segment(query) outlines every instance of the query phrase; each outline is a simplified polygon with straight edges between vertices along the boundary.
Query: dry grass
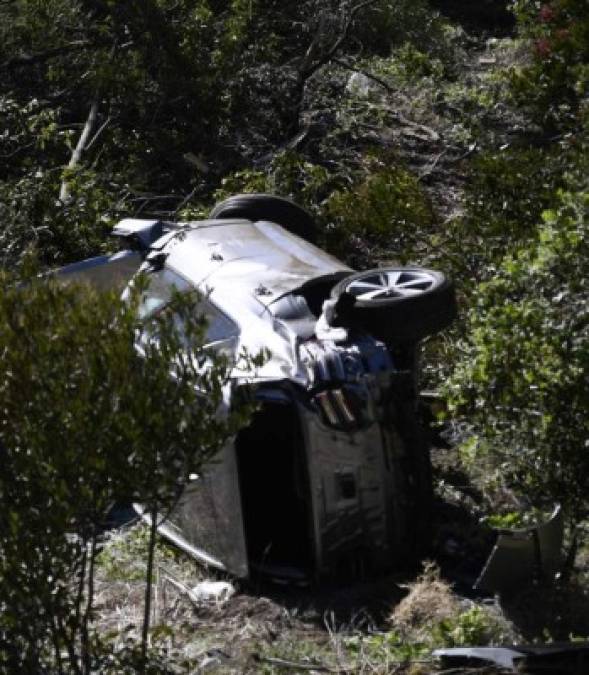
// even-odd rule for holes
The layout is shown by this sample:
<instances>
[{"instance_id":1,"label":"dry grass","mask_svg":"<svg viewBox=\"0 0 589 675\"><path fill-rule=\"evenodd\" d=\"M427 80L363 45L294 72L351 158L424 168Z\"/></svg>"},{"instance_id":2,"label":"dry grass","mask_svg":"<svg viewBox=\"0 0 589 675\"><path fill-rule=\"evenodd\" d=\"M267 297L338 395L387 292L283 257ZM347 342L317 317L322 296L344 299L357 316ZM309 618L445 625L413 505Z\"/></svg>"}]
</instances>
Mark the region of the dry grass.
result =
<instances>
[{"instance_id":1,"label":"dry grass","mask_svg":"<svg viewBox=\"0 0 589 675\"><path fill-rule=\"evenodd\" d=\"M301 651L314 651L316 645L328 643L327 635L321 628L301 621L289 610L271 599L240 592L224 602L206 601L196 602L189 591L200 582L220 578L168 546L165 542L159 541L156 551L155 574L152 589L151 645L169 654L169 662L186 662L185 668L172 668L170 672L205 672L225 673L260 672L255 656L273 649L278 644L309 645ZM115 651L139 640L143 618L145 585L147 529L143 524L110 533L98 560L95 585L95 630L102 635L108 635Z\"/></svg>"},{"instance_id":2,"label":"dry grass","mask_svg":"<svg viewBox=\"0 0 589 675\"><path fill-rule=\"evenodd\" d=\"M391 627L405 637L410 637L422 642L429 632L428 628L435 624L453 617L460 613L464 608L459 599L445 580L441 579L439 569L433 562L426 562L421 576L414 582L406 585L410 592L399 604L394 607L389 620Z\"/></svg>"},{"instance_id":3,"label":"dry grass","mask_svg":"<svg viewBox=\"0 0 589 675\"><path fill-rule=\"evenodd\" d=\"M205 578L212 579L213 575L161 542L158 546L154 581L151 643L170 664L168 673L247 673L324 672L378 675L389 673L420 675L437 672L429 656L431 648L441 645L438 631L441 624L462 628L460 618L469 609L482 607L455 594L433 563L427 563L421 576L405 586L409 592L392 610L387 622L388 630L381 632L365 610L360 597L354 605L357 609L351 620L324 608L354 592L354 587L320 600L320 591L301 594L294 604L292 596L270 598L238 588L236 594L225 602L197 602L188 591ZM146 530L140 525L111 535L97 566L96 597L96 628L101 635L110 634L115 651L138 640L143 618ZM493 619L493 608L483 608L483 630L506 624L498 609ZM388 602L396 602L395 591Z\"/></svg>"}]
</instances>

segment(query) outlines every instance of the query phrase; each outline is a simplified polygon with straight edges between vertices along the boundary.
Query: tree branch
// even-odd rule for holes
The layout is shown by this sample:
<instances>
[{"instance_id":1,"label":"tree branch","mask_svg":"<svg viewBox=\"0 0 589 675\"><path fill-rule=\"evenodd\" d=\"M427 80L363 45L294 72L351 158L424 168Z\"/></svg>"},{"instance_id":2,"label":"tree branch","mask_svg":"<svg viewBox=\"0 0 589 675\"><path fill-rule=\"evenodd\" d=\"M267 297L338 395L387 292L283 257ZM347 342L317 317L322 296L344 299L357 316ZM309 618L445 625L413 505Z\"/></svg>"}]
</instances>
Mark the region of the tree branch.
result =
<instances>
[{"instance_id":1,"label":"tree branch","mask_svg":"<svg viewBox=\"0 0 589 675\"><path fill-rule=\"evenodd\" d=\"M339 36L329 48L312 63L311 56L314 50L314 46L319 42L319 35L316 34L306 52L298 71L297 85L296 92L298 102L293 112L293 122L290 131L295 132L298 128L300 115L303 103L306 84L309 78L323 66L333 59L348 37L353 22L357 14L363 9L377 2L379 0L363 0L350 9ZM321 32L321 27L317 30Z\"/></svg>"},{"instance_id":2,"label":"tree branch","mask_svg":"<svg viewBox=\"0 0 589 675\"><path fill-rule=\"evenodd\" d=\"M88 142L91 133L96 121L98 109L98 101L94 100L91 106L88 117L76 146L73 151L67 169L73 169L78 165L81 159L84 150ZM62 182L59 196L59 200L64 204L68 203L71 199L67 180L67 176Z\"/></svg>"},{"instance_id":3,"label":"tree branch","mask_svg":"<svg viewBox=\"0 0 589 675\"><path fill-rule=\"evenodd\" d=\"M359 11L377 2L377 0L364 0L351 9L341 33L326 53L322 56L313 64L303 67L302 72L303 79L306 80L316 71L331 60L332 60L347 38L351 27L354 20Z\"/></svg>"}]
</instances>

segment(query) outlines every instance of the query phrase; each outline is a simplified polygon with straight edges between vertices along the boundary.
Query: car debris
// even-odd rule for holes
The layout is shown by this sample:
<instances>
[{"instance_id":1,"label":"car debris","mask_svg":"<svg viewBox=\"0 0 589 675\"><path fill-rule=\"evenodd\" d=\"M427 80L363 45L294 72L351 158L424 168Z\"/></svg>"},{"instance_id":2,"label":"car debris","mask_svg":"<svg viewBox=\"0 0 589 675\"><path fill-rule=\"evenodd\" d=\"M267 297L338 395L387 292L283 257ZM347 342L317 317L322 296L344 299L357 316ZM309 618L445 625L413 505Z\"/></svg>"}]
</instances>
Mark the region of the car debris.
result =
<instances>
[{"instance_id":1,"label":"car debris","mask_svg":"<svg viewBox=\"0 0 589 675\"><path fill-rule=\"evenodd\" d=\"M562 510L560 505L556 505L551 515L546 522L531 527L516 529L499 529L496 543L479 577L474 585L475 589L504 593L519 588L521 584L533 580L549 583L554 580L562 565L562 549L564 526Z\"/></svg>"},{"instance_id":2,"label":"car debris","mask_svg":"<svg viewBox=\"0 0 589 675\"><path fill-rule=\"evenodd\" d=\"M447 327L457 315L453 284L441 272L415 267L393 267L357 272L313 244L318 232L311 215L289 200L265 194L233 196L216 206L206 220L182 223L125 219L113 229L126 245L126 252L61 269L60 275L81 275L104 282L113 269L113 279L130 281L139 270L150 280L141 308L144 317L164 309L174 291L202 293L199 308L208 320L206 343L233 358L244 348L252 354L264 349L271 355L253 376L234 371L234 391L244 387L260 405L252 420L198 475L191 476L173 513L158 527L160 533L203 563L243 578L259 572L277 580L303 585L324 578L357 577L410 562L428 544L432 490L429 448L418 420L418 348L421 340Z\"/></svg>"},{"instance_id":3,"label":"car debris","mask_svg":"<svg viewBox=\"0 0 589 675\"><path fill-rule=\"evenodd\" d=\"M235 594L236 590L234 586L229 581L217 581L205 580L200 582L190 590L191 596L197 603L213 603L218 604L226 602Z\"/></svg>"},{"instance_id":4,"label":"car debris","mask_svg":"<svg viewBox=\"0 0 589 675\"><path fill-rule=\"evenodd\" d=\"M542 645L533 645L502 647L468 647L441 649L435 650L432 655L440 659L444 668L454 668L458 669L482 667L492 665L500 668L502 672L521 673L532 675L585 675L589 670L589 642L570 642Z\"/></svg>"}]
</instances>

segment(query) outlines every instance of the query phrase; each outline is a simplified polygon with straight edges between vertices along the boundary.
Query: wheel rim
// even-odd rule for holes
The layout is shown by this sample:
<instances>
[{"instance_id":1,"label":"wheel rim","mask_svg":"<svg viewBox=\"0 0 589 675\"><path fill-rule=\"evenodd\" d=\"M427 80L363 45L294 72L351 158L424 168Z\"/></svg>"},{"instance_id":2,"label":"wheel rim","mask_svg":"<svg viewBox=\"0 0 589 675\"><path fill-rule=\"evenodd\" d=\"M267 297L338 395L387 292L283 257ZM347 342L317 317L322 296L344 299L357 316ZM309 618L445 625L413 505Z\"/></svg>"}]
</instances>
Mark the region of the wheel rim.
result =
<instances>
[{"instance_id":1,"label":"wheel rim","mask_svg":"<svg viewBox=\"0 0 589 675\"><path fill-rule=\"evenodd\" d=\"M414 297L430 290L436 282L434 275L424 270L383 270L353 280L348 284L346 291L361 301L378 300L399 297Z\"/></svg>"}]
</instances>

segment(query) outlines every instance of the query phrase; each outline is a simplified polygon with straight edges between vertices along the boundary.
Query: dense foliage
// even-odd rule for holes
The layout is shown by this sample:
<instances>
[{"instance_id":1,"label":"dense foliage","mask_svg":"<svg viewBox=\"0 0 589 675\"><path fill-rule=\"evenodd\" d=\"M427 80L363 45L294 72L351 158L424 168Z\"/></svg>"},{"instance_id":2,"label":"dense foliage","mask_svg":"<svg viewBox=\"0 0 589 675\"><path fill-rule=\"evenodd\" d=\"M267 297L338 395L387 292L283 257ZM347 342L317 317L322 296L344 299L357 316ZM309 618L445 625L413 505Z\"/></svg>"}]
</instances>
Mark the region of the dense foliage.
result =
<instances>
[{"instance_id":1,"label":"dense foliage","mask_svg":"<svg viewBox=\"0 0 589 675\"><path fill-rule=\"evenodd\" d=\"M587 387L587 370L589 363L589 318L587 305L589 269L589 195L585 188L572 192L560 192L553 209L545 211L533 244L507 255L493 279L480 285L474 294L470 313L469 336L464 355L449 386L454 395L454 405L468 408L468 418L479 434L468 441L469 452L481 463L490 454L501 479L520 488L525 495L539 505L558 500L565 506L570 517L576 521L587 515L589 482L588 423L589 391Z\"/></svg>"},{"instance_id":2,"label":"dense foliage","mask_svg":"<svg viewBox=\"0 0 589 675\"><path fill-rule=\"evenodd\" d=\"M13 263L29 241L39 242L44 261L71 261L101 247L109 223L121 212L172 214L191 197L206 194L227 173L259 159L298 132L308 81L333 56L340 56L348 50L388 51L389 29L400 15L408 15L409 2L391 3L375 0L354 5L340 0L311 0L283 5L272 0L235 0L223 2L109 1L17 0L0 4L0 118L4 131L1 139L0 194L4 263Z\"/></svg>"},{"instance_id":3,"label":"dense foliage","mask_svg":"<svg viewBox=\"0 0 589 675\"><path fill-rule=\"evenodd\" d=\"M159 315L149 322L149 340L142 340L140 353L135 347L137 309L133 302L125 304L112 294L98 294L85 287L62 286L53 281L30 281L25 285L15 285L3 275L0 299L0 350L3 356L0 384L0 446L2 450L0 540L0 665L1 672L90 672L101 652L92 631L93 578L97 539L114 503L140 502L156 521L170 511L187 479L244 422L247 409L234 408L227 416L219 416L230 367L227 361L202 349L203 322L194 299L177 297L173 312L182 318L183 334L177 333L172 313Z\"/></svg>"},{"instance_id":4,"label":"dense foliage","mask_svg":"<svg viewBox=\"0 0 589 675\"><path fill-rule=\"evenodd\" d=\"M439 268L455 276L463 315L448 338L428 345L428 387L446 386L454 419L461 422L464 456L485 469L485 479L539 503L561 501L572 522L587 516L587 374L589 362L587 324L587 200L589 100L589 4L584 0L521 0L479 3L397 0L221 0L5 0L0 5L0 263L5 270L23 264L29 246L35 246L43 265L54 266L109 251L111 226L120 216L194 218L205 216L214 202L236 192L265 191L294 197L318 218L323 245L358 267L400 260ZM182 396L163 375L170 362L153 352L151 375L132 350L133 319L116 300L91 297L97 311L87 313L87 295L34 284L27 294L4 282L0 306L0 348L8 350L1 369L2 448L7 468L0 490L15 506L0 519L0 551L1 601L11 608L0 630L16 637L3 645L5 659L45 659L40 645L53 636L55 655L68 647L76 664L92 607L80 611L64 580L74 578L87 590L87 566L98 523L108 503L133 489L126 470L113 480L113 467L135 466L134 487L155 470L156 447L137 422L153 414L153 438L167 438L186 464L184 436L156 407L168 396ZM225 432L214 426L211 408L188 423L201 425L201 459ZM431 7L450 7L471 28L479 11L485 17L480 36L471 36ZM487 40L492 17L514 34L502 40ZM161 474L156 482L169 495L177 478ZM66 623L51 626L47 608ZM49 562L58 561L51 583L47 583ZM39 616L24 628L18 616ZM129 458L128 447L142 448Z\"/></svg>"},{"instance_id":5,"label":"dense foliage","mask_svg":"<svg viewBox=\"0 0 589 675\"><path fill-rule=\"evenodd\" d=\"M532 0L515 0L514 7L522 35L531 42L533 52L530 64L512 74L515 93L521 103L532 110L536 119L543 125L547 125L552 129L575 127L583 115L587 115L587 97L589 93L589 5L583 0L555 0L551 2L536 2Z\"/></svg>"},{"instance_id":6,"label":"dense foliage","mask_svg":"<svg viewBox=\"0 0 589 675\"><path fill-rule=\"evenodd\" d=\"M447 386L455 411L462 410L474 433L463 446L471 461L490 467L489 480L512 488L536 504L562 503L573 524L586 517L589 507L587 478L589 343L586 282L589 223L587 196L589 112L588 6L585 2L565 1L547 4L525 1L515 3L521 36L529 53L527 65L507 72L513 98L528 114L532 140L527 147L505 148L485 153L476 161L467 191L468 212L460 227L464 242L476 242L480 248L467 247L473 276L480 283L470 286L468 321L453 376Z\"/></svg>"}]
</instances>

